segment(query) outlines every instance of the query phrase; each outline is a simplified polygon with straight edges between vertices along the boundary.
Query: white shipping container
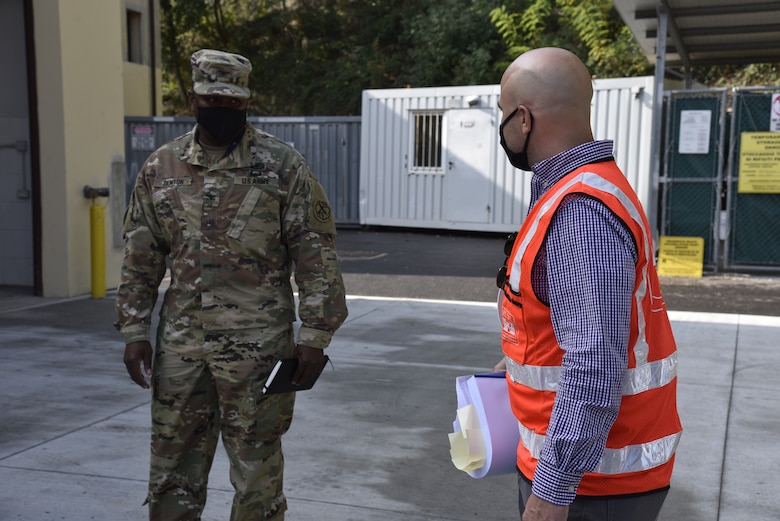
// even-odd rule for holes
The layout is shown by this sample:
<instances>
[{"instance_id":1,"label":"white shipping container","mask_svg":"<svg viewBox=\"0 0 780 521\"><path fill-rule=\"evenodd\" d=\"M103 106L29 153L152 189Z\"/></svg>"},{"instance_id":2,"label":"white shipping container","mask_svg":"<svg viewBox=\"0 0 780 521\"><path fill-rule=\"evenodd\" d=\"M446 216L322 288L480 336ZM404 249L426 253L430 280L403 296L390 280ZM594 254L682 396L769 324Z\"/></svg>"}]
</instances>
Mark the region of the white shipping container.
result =
<instances>
[{"instance_id":1,"label":"white shipping container","mask_svg":"<svg viewBox=\"0 0 780 521\"><path fill-rule=\"evenodd\" d=\"M526 215L530 197L530 174L514 169L509 163L499 143L498 130L501 114L498 107L499 85L425 88L368 90L363 92L362 107L359 212L361 225L370 225L494 232L511 232L516 230ZM646 208L650 197L653 77L594 80L591 120L595 139L613 139L615 157Z\"/></svg>"}]
</instances>

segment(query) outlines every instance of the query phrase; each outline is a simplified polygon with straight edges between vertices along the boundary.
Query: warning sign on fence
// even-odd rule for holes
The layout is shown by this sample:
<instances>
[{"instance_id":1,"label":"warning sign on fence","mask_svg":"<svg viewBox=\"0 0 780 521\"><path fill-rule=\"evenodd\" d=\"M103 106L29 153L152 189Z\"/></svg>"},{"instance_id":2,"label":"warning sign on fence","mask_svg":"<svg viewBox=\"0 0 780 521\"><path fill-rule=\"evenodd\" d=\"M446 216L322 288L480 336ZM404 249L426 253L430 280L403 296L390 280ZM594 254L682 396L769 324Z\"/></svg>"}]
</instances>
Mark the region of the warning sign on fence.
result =
<instances>
[{"instance_id":1,"label":"warning sign on fence","mask_svg":"<svg viewBox=\"0 0 780 521\"><path fill-rule=\"evenodd\" d=\"M704 239L700 237L661 236L658 260L658 276L702 277L703 273L704 245Z\"/></svg>"},{"instance_id":2,"label":"warning sign on fence","mask_svg":"<svg viewBox=\"0 0 780 521\"><path fill-rule=\"evenodd\" d=\"M132 125L131 130L131 150L145 150L152 151L156 149L155 137L154 132L154 127L150 125Z\"/></svg>"},{"instance_id":3,"label":"warning sign on fence","mask_svg":"<svg viewBox=\"0 0 780 521\"><path fill-rule=\"evenodd\" d=\"M774 94L772 97L772 102L770 112L770 131L775 132L780 132L780 94Z\"/></svg>"},{"instance_id":4,"label":"warning sign on fence","mask_svg":"<svg viewBox=\"0 0 780 521\"><path fill-rule=\"evenodd\" d=\"M738 183L738 193L780 193L780 132L742 132L740 139L740 153Z\"/></svg>"}]
</instances>

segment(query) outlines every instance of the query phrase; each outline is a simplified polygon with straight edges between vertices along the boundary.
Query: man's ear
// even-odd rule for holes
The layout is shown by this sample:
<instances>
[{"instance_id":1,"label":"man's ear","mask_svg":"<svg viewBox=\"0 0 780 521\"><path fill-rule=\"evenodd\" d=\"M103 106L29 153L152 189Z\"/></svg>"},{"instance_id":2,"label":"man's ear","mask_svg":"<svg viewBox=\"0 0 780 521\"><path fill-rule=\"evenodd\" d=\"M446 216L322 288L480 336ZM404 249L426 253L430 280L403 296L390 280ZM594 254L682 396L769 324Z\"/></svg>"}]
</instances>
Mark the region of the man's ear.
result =
<instances>
[{"instance_id":1,"label":"man's ear","mask_svg":"<svg viewBox=\"0 0 780 521\"><path fill-rule=\"evenodd\" d=\"M519 108L521 119L521 126L523 131L527 133L531 131L533 124L533 120L530 115L530 111L525 105L520 105Z\"/></svg>"},{"instance_id":2,"label":"man's ear","mask_svg":"<svg viewBox=\"0 0 780 521\"><path fill-rule=\"evenodd\" d=\"M187 96L189 106L191 111L192 111L194 115L197 111L197 104L194 93L191 89L189 92L188 90L188 98Z\"/></svg>"}]
</instances>

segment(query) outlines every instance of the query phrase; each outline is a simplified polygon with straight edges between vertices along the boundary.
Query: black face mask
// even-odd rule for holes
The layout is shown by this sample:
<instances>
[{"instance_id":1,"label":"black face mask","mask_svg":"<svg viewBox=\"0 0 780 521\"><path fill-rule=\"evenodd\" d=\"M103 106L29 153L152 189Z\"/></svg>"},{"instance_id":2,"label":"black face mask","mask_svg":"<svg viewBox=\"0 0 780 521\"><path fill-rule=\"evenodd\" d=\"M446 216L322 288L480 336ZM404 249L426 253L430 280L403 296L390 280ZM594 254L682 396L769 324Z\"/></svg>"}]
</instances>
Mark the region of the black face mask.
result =
<instances>
[{"instance_id":1,"label":"black face mask","mask_svg":"<svg viewBox=\"0 0 780 521\"><path fill-rule=\"evenodd\" d=\"M528 161L527 152L531 131L527 134L523 149L521 152L514 152L508 148L503 131L504 127L518 111L520 107L518 107L501 123L499 129L500 139L500 143L506 154L511 164L516 168L527 171L533 171ZM529 117L532 125L533 123L533 117L529 109L528 111Z\"/></svg>"},{"instance_id":2,"label":"black face mask","mask_svg":"<svg viewBox=\"0 0 780 521\"><path fill-rule=\"evenodd\" d=\"M247 111L225 107L198 107L197 114L197 121L199 126L214 140L220 144L229 144L232 139L236 137L246 124Z\"/></svg>"}]
</instances>

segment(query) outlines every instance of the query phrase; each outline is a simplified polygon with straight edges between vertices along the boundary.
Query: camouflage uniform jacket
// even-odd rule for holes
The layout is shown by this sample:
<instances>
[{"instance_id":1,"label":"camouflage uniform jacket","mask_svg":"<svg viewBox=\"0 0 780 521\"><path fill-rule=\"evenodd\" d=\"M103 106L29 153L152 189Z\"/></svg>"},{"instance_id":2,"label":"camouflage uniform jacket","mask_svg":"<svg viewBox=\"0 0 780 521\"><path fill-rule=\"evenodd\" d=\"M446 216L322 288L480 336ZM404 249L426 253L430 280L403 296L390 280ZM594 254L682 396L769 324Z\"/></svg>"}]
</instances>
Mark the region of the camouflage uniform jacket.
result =
<instances>
[{"instance_id":1,"label":"camouflage uniform jacket","mask_svg":"<svg viewBox=\"0 0 780 521\"><path fill-rule=\"evenodd\" d=\"M126 245L120 285L117 291L117 326L127 343L149 339L150 323L159 285L166 273L166 257L170 266L171 282L161 309L161 325L178 330L201 326L206 331L265 327L296 321L291 278L293 267L299 298L298 315L302 321L297 343L324 349L347 315L344 287L335 249L335 223L326 195L300 154L284 142L249 125L235 147L211 166L206 153L195 138L197 128L161 147L148 158L138 176L124 221Z\"/></svg>"}]
</instances>

